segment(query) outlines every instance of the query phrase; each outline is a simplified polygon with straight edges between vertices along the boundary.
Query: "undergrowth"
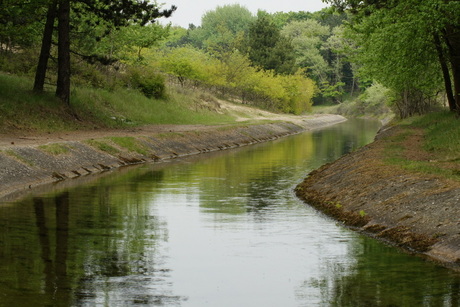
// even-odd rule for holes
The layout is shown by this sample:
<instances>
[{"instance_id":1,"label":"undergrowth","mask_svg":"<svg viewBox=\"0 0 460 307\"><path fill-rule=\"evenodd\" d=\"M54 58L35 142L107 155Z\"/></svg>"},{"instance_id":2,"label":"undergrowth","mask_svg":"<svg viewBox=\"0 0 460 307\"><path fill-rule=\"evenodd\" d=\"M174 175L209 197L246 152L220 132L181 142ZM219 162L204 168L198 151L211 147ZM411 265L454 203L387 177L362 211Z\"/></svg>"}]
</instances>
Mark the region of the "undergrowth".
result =
<instances>
[{"instance_id":1,"label":"undergrowth","mask_svg":"<svg viewBox=\"0 0 460 307\"><path fill-rule=\"evenodd\" d=\"M36 94L31 91L33 82L31 78L0 73L0 132L6 132L19 130L45 132L78 130L100 128L117 128L150 124L221 124L234 122L234 118L227 115L196 107L199 94L192 91L186 92L180 92L170 88L163 99L148 98L136 90L124 88L118 88L111 91L103 89L73 86L71 97L71 111L54 96L54 89L50 86L44 94Z\"/></svg>"}]
</instances>

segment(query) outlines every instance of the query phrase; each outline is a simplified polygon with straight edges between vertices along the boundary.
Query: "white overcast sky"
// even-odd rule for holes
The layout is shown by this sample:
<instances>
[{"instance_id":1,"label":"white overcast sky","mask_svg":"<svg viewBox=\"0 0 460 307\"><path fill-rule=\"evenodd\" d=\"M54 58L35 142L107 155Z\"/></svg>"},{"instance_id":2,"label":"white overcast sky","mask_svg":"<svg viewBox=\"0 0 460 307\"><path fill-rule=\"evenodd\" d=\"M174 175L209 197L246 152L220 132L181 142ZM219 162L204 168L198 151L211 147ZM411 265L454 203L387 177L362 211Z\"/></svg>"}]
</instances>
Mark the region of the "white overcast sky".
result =
<instances>
[{"instance_id":1,"label":"white overcast sky","mask_svg":"<svg viewBox=\"0 0 460 307\"><path fill-rule=\"evenodd\" d=\"M168 8L172 5L176 5L177 9L170 18L161 20L162 25L171 21L173 25L178 25L187 28L191 22L197 26L201 25L201 17L208 11L213 10L218 6L235 4L239 4L246 7L255 15L260 8L271 13L277 12L304 11L314 12L326 7L327 5L320 0L238 0L160 0L156 3L164 3L163 8Z\"/></svg>"}]
</instances>

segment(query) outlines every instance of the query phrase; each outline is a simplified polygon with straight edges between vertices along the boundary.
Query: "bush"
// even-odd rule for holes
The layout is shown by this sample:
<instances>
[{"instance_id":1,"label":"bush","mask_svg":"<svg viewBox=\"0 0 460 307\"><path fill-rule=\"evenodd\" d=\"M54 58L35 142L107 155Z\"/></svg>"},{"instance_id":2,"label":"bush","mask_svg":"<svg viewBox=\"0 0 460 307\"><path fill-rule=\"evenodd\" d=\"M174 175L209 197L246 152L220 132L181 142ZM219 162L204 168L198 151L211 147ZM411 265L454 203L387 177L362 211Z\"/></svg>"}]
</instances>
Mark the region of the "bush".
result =
<instances>
[{"instance_id":1,"label":"bush","mask_svg":"<svg viewBox=\"0 0 460 307\"><path fill-rule=\"evenodd\" d=\"M34 73L37 65L38 59L38 53L36 49L32 48L30 49L22 50L15 53L11 52L0 52L0 71L11 73L18 75L28 75L32 76Z\"/></svg>"},{"instance_id":2,"label":"bush","mask_svg":"<svg viewBox=\"0 0 460 307\"><path fill-rule=\"evenodd\" d=\"M141 91L146 97L151 98L160 99L165 97L165 80L163 76L157 73L151 69L147 67L132 67L128 69L127 76L128 85L132 87Z\"/></svg>"}]
</instances>

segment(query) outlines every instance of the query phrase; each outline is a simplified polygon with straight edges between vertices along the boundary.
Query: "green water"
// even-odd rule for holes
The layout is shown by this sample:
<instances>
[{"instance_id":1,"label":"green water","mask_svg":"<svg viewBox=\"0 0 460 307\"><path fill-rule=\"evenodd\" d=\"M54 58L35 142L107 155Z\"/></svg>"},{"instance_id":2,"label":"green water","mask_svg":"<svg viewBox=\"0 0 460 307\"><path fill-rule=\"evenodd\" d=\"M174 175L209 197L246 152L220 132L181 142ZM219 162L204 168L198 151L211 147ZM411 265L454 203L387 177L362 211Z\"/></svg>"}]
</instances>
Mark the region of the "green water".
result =
<instances>
[{"instance_id":1,"label":"green water","mask_svg":"<svg viewBox=\"0 0 460 307\"><path fill-rule=\"evenodd\" d=\"M88 177L79 185L69 188L58 185L48 191L31 195L16 203L0 203L0 306L460 306L460 275L348 230L296 199L293 189L310 171L372 140L378 127L376 123L363 121L350 121L333 127L282 139L274 142L167 163L120 169L97 177Z\"/></svg>"}]
</instances>

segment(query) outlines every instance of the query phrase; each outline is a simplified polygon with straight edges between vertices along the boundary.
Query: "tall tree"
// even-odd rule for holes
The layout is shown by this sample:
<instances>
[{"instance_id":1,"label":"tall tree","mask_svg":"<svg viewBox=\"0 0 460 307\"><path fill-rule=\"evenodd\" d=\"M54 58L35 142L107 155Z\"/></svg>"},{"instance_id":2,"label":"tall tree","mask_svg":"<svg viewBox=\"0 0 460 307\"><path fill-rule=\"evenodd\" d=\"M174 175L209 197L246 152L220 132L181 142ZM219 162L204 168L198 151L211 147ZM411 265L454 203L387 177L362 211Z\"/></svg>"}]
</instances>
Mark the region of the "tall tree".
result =
<instances>
[{"instance_id":1,"label":"tall tree","mask_svg":"<svg viewBox=\"0 0 460 307\"><path fill-rule=\"evenodd\" d=\"M69 106L70 104L70 79L71 75L70 54L70 0L59 0L58 9L58 69L56 89L56 96Z\"/></svg>"},{"instance_id":2,"label":"tall tree","mask_svg":"<svg viewBox=\"0 0 460 307\"><path fill-rule=\"evenodd\" d=\"M295 60L294 49L290 39L282 35L279 29L269 16L259 16L259 17L250 27L246 42L249 57L253 64L266 70L273 70L277 73L284 74L291 74L295 72Z\"/></svg>"},{"instance_id":3,"label":"tall tree","mask_svg":"<svg viewBox=\"0 0 460 307\"><path fill-rule=\"evenodd\" d=\"M355 14L355 28L373 41L375 45L379 45L381 51L395 52L400 58L393 58L393 64L380 52L381 57L379 60L389 63L389 67L398 68L401 73L412 71L412 79L427 78L430 72L437 71L437 75L444 79L444 86L449 102L450 110L460 112L460 14L460 1L454 0L367 0L363 1L355 0L323 0L342 10L349 10ZM364 48L368 51L378 49L368 43ZM399 67L394 67L397 62ZM431 78L435 77L431 73ZM434 60L437 64L433 65Z\"/></svg>"},{"instance_id":4,"label":"tall tree","mask_svg":"<svg viewBox=\"0 0 460 307\"><path fill-rule=\"evenodd\" d=\"M313 19L309 19L304 21L294 21L289 23L281 29L281 34L291 39L295 51L296 59L296 64L300 67L308 69L314 79L318 82L325 82L329 68L328 64L321 53L321 49L330 33L329 27L320 25L319 22Z\"/></svg>"},{"instance_id":5,"label":"tall tree","mask_svg":"<svg viewBox=\"0 0 460 307\"><path fill-rule=\"evenodd\" d=\"M147 0L125 0L121 1L109 0L77 0L73 1L67 0L58 0L57 7L53 5L54 0L49 0L47 19L46 25L43 33L42 48L43 54L41 54L39 64L37 67L36 80L34 87L37 91L43 90L44 76L46 73L46 59L49 55L50 35L51 31L49 25L54 24L53 17L58 19L58 76L56 94L66 104L70 104L70 54L71 50L70 31L70 20L72 7L78 16L93 15L95 24L99 23L99 19L110 23L113 27L118 28L133 23L143 26L150 22L154 22L158 17L169 17L177 7L173 6L169 9L161 10L156 2L152 3ZM58 14L53 14L54 10Z\"/></svg>"},{"instance_id":6,"label":"tall tree","mask_svg":"<svg viewBox=\"0 0 460 307\"><path fill-rule=\"evenodd\" d=\"M194 42L196 47L202 47L219 56L226 53L230 53L239 48L240 40L247 32L251 23L255 20L255 16L245 7L238 4L231 5L218 6L215 10L209 11L203 15L201 20L202 24L200 27L191 32L191 37Z\"/></svg>"},{"instance_id":7,"label":"tall tree","mask_svg":"<svg viewBox=\"0 0 460 307\"><path fill-rule=\"evenodd\" d=\"M57 14L58 0L52 0L49 4L46 18L45 27L44 27L40 54L35 76L34 86L33 90L36 92L41 92L44 90L44 86L48 64L49 59L51 50L53 33L54 29L54 25Z\"/></svg>"}]
</instances>

